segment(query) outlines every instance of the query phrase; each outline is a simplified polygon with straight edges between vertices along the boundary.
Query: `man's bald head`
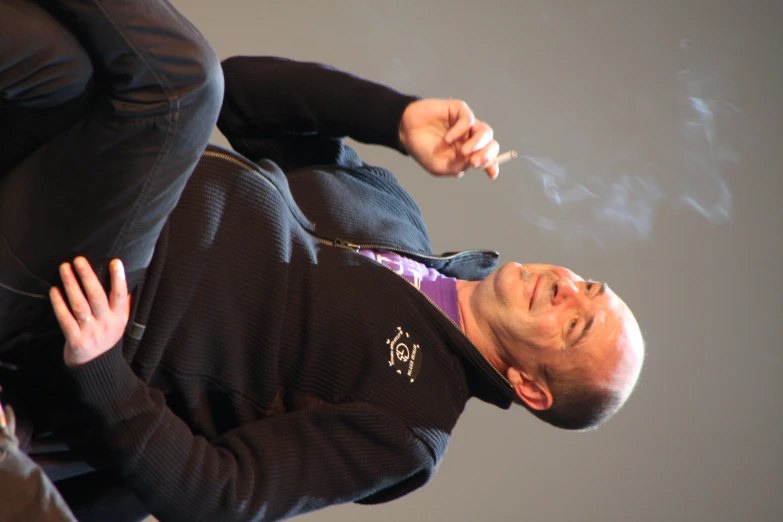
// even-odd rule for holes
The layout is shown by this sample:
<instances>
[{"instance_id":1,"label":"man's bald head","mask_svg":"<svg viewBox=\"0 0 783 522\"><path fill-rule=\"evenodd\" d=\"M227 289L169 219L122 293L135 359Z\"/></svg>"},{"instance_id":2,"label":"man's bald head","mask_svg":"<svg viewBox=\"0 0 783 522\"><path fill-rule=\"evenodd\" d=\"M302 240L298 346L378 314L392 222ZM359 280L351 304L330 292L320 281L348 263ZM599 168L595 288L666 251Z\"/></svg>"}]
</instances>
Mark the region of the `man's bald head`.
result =
<instances>
[{"instance_id":1,"label":"man's bald head","mask_svg":"<svg viewBox=\"0 0 783 522\"><path fill-rule=\"evenodd\" d=\"M584 280L566 268L547 265L524 265L509 263L470 288L469 295L464 301L469 309L468 334L507 378L516 391L520 402L541 419L561 428L579 430L596 427L613 415L624 404L638 381L644 357L644 344L638 323L626 304L605 284Z\"/></svg>"}]
</instances>

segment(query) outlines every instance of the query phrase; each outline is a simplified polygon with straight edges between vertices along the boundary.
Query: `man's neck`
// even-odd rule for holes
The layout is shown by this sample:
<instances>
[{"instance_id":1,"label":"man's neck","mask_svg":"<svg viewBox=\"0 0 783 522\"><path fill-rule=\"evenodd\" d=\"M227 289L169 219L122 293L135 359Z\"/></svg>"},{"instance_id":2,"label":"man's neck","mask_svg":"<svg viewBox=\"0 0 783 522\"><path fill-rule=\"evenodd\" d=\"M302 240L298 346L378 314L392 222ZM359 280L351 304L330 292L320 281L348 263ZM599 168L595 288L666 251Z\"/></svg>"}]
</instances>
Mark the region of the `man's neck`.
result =
<instances>
[{"instance_id":1,"label":"man's neck","mask_svg":"<svg viewBox=\"0 0 783 522\"><path fill-rule=\"evenodd\" d=\"M499 357L497 349L497 341L492 334L491 329L475 311L472 305L472 295L479 281L471 281L457 280L457 301L460 319L463 331L476 347L493 367L504 376L509 366Z\"/></svg>"}]
</instances>

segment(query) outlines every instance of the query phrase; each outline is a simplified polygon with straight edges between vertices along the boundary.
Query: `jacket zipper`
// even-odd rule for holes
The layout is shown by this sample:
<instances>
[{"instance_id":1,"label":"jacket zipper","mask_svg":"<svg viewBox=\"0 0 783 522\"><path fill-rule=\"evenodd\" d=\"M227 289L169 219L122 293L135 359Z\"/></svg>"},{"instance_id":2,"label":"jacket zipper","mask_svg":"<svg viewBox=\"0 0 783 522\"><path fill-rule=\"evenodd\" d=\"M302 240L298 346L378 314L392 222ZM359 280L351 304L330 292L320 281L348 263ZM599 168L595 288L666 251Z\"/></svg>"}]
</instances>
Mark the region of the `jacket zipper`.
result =
<instances>
[{"instance_id":1,"label":"jacket zipper","mask_svg":"<svg viewBox=\"0 0 783 522\"><path fill-rule=\"evenodd\" d=\"M358 253L360 249L383 250L437 260L452 259L465 253L482 252L481 250L468 250L459 252L449 256L441 256L424 254L406 249L377 244L355 244L339 238L330 239L322 237L310 230L305 229L317 242L329 246L349 250ZM501 374L487 358L465 334L452 318L447 314L425 293L417 289L418 293L429 301L436 310L455 327L501 379L513 390L513 387L505 376ZM272 187L279 192L278 187L264 176L257 167L225 153L207 150L202 154L205 156L223 159L241 167L246 171L256 174ZM386 269L390 268L372 259L366 258L370 261ZM315 225L310 222L311 227Z\"/></svg>"},{"instance_id":2,"label":"jacket zipper","mask_svg":"<svg viewBox=\"0 0 783 522\"><path fill-rule=\"evenodd\" d=\"M452 260L467 254L476 253L483 253L483 250L477 249L461 251L447 256L443 256L427 254L404 248L390 245L367 243L356 244L339 238L330 239L319 235L313 231L308 229L307 232L315 238L320 243L357 252L361 249L384 250L431 260ZM205 156L222 159L226 160L242 168L246 171L256 174L276 190L279 191L278 187L263 175L256 166L226 153L211 150L207 150L202 154ZM314 223L308 221L310 226L315 227Z\"/></svg>"}]
</instances>

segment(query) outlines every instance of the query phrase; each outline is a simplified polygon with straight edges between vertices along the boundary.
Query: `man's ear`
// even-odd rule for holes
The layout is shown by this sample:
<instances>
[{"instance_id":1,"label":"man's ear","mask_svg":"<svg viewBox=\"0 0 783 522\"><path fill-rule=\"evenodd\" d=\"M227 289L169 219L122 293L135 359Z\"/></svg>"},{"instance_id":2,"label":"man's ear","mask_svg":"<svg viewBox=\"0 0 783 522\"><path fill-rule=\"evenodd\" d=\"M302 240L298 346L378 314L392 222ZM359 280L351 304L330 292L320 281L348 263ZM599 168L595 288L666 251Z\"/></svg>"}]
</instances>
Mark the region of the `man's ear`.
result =
<instances>
[{"instance_id":1,"label":"man's ear","mask_svg":"<svg viewBox=\"0 0 783 522\"><path fill-rule=\"evenodd\" d=\"M507 371L507 377L512 386L515 390L519 398L532 409L537 410L546 410L551 407L553 400L551 392L547 384L539 379L533 379L526 373L511 366Z\"/></svg>"}]
</instances>

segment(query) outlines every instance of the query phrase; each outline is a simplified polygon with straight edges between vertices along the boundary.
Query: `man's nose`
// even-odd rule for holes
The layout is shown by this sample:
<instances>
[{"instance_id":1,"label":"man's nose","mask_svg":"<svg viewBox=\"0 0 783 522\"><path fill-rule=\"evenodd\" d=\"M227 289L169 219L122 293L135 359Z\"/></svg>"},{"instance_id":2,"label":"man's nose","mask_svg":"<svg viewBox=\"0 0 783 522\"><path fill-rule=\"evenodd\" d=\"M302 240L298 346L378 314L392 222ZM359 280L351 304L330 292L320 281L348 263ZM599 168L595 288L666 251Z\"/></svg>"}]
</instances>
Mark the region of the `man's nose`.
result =
<instances>
[{"instance_id":1,"label":"man's nose","mask_svg":"<svg viewBox=\"0 0 783 522\"><path fill-rule=\"evenodd\" d=\"M579 290L572 280L562 278L556 281L555 285L556 291L552 302L554 306L570 301L578 297L579 293Z\"/></svg>"}]
</instances>

